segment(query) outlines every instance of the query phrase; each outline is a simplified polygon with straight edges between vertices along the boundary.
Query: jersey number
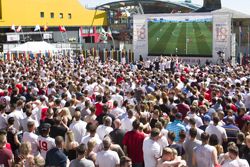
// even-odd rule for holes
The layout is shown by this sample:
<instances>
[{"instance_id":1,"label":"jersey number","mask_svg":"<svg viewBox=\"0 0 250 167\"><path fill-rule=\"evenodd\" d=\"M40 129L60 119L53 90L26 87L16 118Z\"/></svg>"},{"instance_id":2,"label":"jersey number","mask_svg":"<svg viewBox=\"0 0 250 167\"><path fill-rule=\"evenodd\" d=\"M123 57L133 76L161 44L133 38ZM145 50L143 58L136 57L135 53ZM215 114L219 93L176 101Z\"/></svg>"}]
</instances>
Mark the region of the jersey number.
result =
<instances>
[{"instance_id":1,"label":"jersey number","mask_svg":"<svg viewBox=\"0 0 250 167\"><path fill-rule=\"evenodd\" d=\"M48 151L47 150L49 149L47 147L47 143L46 142L42 142L42 144L40 140L39 142L39 146L40 150Z\"/></svg>"}]
</instances>

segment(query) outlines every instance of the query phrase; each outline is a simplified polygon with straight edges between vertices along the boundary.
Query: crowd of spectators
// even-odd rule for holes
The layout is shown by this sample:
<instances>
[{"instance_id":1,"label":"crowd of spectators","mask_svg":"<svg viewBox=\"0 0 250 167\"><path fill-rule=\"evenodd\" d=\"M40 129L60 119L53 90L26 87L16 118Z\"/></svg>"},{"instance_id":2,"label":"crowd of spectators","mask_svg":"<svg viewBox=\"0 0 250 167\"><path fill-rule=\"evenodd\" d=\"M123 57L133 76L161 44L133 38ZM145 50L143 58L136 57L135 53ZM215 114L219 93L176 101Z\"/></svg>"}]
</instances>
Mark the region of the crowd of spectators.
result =
<instances>
[{"instance_id":1,"label":"crowd of spectators","mask_svg":"<svg viewBox=\"0 0 250 167\"><path fill-rule=\"evenodd\" d=\"M41 57L31 60L0 61L0 166L13 167L39 167L48 166L69 167L166 167L174 166L203 167L249 167L250 161L250 87L249 66L232 65L230 61L214 65L208 61L203 65L190 65L183 62L177 57L159 57L154 60L140 58L138 62L128 64L110 59L102 63L97 57L89 56L86 61L82 55L74 57L54 58Z\"/></svg>"}]
</instances>

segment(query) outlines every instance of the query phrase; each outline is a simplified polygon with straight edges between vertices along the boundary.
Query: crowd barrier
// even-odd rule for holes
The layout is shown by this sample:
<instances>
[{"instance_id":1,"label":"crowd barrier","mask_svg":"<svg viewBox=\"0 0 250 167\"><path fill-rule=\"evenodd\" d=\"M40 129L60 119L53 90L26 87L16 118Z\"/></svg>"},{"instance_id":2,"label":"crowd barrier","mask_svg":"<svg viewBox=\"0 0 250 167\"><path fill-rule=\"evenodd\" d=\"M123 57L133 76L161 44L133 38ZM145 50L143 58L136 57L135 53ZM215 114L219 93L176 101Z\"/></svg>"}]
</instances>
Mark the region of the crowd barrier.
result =
<instances>
[{"instance_id":1,"label":"crowd barrier","mask_svg":"<svg viewBox=\"0 0 250 167\"><path fill-rule=\"evenodd\" d=\"M247 61L250 60L250 55L249 55L246 53L238 53L237 60L238 64L245 65L246 65Z\"/></svg>"},{"instance_id":2,"label":"crowd barrier","mask_svg":"<svg viewBox=\"0 0 250 167\"><path fill-rule=\"evenodd\" d=\"M108 60L109 59L113 59L121 63L122 59L126 61L126 63L134 62L134 54L131 50L127 50L123 49L122 51L112 50L106 51L108 50L99 50L94 48L90 48L90 49L81 50L81 52L85 58L86 61L89 56L95 56L93 57L99 56L100 60L103 62ZM43 57L45 56L49 58L50 57L55 54L59 54L58 53L64 56L68 56L70 55L70 51L69 50L53 51L48 51L50 50L43 52L34 52L36 53L30 52L25 52L19 53L18 51L12 52L8 51L7 53L3 53L5 52L0 53L2 61L3 60L12 60L24 58L28 60L31 59L35 59L38 57Z\"/></svg>"}]
</instances>

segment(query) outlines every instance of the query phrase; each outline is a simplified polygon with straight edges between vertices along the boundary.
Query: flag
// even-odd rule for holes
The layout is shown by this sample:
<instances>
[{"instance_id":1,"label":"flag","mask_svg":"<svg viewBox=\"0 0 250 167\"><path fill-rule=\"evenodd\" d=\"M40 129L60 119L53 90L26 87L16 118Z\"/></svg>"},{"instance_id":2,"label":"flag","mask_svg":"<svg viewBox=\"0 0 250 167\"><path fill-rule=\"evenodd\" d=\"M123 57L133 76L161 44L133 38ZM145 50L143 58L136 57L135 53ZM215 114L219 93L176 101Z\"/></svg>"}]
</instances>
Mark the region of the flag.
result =
<instances>
[{"instance_id":1,"label":"flag","mask_svg":"<svg viewBox=\"0 0 250 167\"><path fill-rule=\"evenodd\" d=\"M108 28L108 32L107 33L108 37L112 37L112 34L110 28Z\"/></svg>"},{"instance_id":2,"label":"flag","mask_svg":"<svg viewBox=\"0 0 250 167\"><path fill-rule=\"evenodd\" d=\"M17 27L16 32L20 32L22 29L21 24L19 24L18 29Z\"/></svg>"},{"instance_id":3,"label":"flag","mask_svg":"<svg viewBox=\"0 0 250 167\"><path fill-rule=\"evenodd\" d=\"M40 31L40 27L38 23L35 27L34 31Z\"/></svg>"},{"instance_id":4,"label":"flag","mask_svg":"<svg viewBox=\"0 0 250 167\"><path fill-rule=\"evenodd\" d=\"M239 30L241 37L242 40L243 38L241 27L242 26L239 26Z\"/></svg>"},{"instance_id":5,"label":"flag","mask_svg":"<svg viewBox=\"0 0 250 167\"><path fill-rule=\"evenodd\" d=\"M63 32L66 32L66 30L64 26L60 26L59 24L59 30Z\"/></svg>"},{"instance_id":6,"label":"flag","mask_svg":"<svg viewBox=\"0 0 250 167\"><path fill-rule=\"evenodd\" d=\"M44 32L45 31L48 29L47 25L44 25L43 28Z\"/></svg>"},{"instance_id":7,"label":"flag","mask_svg":"<svg viewBox=\"0 0 250 167\"><path fill-rule=\"evenodd\" d=\"M102 32L105 36L106 35L106 31L101 27L101 34Z\"/></svg>"},{"instance_id":8,"label":"flag","mask_svg":"<svg viewBox=\"0 0 250 167\"><path fill-rule=\"evenodd\" d=\"M247 39L249 39L249 27L248 25L247 35Z\"/></svg>"},{"instance_id":9,"label":"flag","mask_svg":"<svg viewBox=\"0 0 250 167\"><path fill-rule=\"evenodd\" d=\"M10 28L10 30L14 30L15 32L15 27L14 22Z\"/></svg>"}]
</instances>

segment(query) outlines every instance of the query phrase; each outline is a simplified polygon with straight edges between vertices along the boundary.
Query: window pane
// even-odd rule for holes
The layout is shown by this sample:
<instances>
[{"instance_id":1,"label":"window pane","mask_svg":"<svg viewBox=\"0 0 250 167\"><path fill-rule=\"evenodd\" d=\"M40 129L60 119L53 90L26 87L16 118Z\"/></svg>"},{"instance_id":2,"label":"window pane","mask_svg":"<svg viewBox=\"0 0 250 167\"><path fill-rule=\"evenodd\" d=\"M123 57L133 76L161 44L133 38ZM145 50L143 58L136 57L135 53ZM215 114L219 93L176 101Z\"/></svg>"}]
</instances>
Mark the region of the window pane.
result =
<instances>
[{"instance_id":1,"label":"window pane","mask_svg":"<svg viewBox=\"0 0 250 167\"><path fill-rule=\"evenodd\" d=\"M62 20L63 16L63 13L60 13L60 17Z\"/></svg>"},{"instance_id":2,"label":"window pane","mask_svg":"<svg viewBox=\"0 0 250 167\"><path fill-rule=\"evenodd\" d=\"M71 14L69 13L68 15L68 19L71 19Z\"/></svg>"},{"instance_id":3,"label":"window pane","mask_svg":"<svg viewBox=\"0 0 250 167\"><path fill-rule=\"evenodd\" d=\"M54 13L51 13L51 18L54 18Z\"/></svg>"},{"instance_id":4,"label":"window pane","mask_svg":"<svg viewBox=\"0 0 250 167\"><path fill-rule=\"evenodd\" d=\"M44 18L44 12L40 12L40 17L43 18Z\"/></svg>"}]
</instances>

